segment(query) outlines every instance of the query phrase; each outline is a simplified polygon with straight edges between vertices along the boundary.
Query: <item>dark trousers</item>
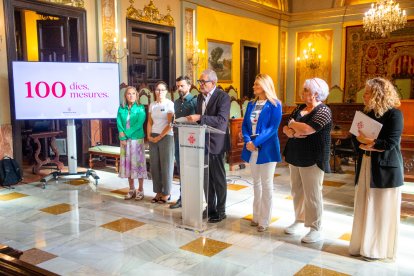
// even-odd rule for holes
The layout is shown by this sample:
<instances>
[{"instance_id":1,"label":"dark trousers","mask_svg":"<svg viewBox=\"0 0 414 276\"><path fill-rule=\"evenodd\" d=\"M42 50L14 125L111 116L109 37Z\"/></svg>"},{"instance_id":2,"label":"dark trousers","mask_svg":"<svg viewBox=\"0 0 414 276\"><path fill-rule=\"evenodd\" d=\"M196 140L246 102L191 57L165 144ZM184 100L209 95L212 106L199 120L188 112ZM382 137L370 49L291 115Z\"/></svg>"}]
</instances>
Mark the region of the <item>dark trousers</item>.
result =
<instances>
[{"instance_id":1,"label":"dark trousers","mask_svg":"<svg viewBox=\"0 0 414 276\"><path fill-rule=\"evenodd\" d=\"M218 213L225 213L225 207L226 203L227 191L226 174L224 164L224 153L220 154L209 154L209 163L208 172L205 172L204 177L204 192L207 197L206 199L208 206L208 211L209 217Z\"/></svg>"},{"instance_id":2,"label":"dark trousers","mask_svg":"<svg viewBox=\"0 0 414 276\"><path fill-rule=\"evenodd\" d=\"M181 199L181 184L180 167L180 161L179 150L179 146L178 135L176 139L176 137L174 137L175 145L175 157L177 172L180 178L180 195L179 199Z\"/></svg>"}]
</instances>

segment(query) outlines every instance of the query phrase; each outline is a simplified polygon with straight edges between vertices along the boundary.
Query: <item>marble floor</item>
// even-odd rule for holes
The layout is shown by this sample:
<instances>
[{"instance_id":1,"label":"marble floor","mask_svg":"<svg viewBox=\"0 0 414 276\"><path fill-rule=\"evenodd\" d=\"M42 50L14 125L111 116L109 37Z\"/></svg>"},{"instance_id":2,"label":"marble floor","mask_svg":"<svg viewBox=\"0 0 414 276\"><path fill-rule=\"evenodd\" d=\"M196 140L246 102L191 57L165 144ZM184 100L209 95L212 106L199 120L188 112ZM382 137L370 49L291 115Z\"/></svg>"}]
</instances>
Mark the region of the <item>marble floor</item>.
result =
<instances>
[{"instance_id":1,"label":"marble floor","mask_svg":"<svg viewBox=\"0 0 414 276\"><path fill-rule=\"evenodd\" d=\"M414 201L404 202L407 211L402 211L398 255L395 262L380 261L370 262L349 255L347 251L351 234L354 186L352 170L341 174L326 174L323 192L324 199L323 229L325 240L314 244L304 244L299 240L308 231L304 228L299 235L287 236L282 230L294 220L292 199L290 195L288 168L281 166L276 169L274 181L274 202L272 223L268 231L260 233L250 223L252 209L253 193L249 168L227 172L228 182L227 219L217 224L210 224L206 232L198 233L176 227L181 221L181 209L170 210L167 204L150 203L153 194L151 180L145 180L145 199L141 201L124 201L123 196L128 190L127 180L118 178L112 169L97 172L101 179L96 188L93 180L61 178L57 181L50 181L44 190L38 181L16 186L14 190L0 189L0 243L23 251L22 260L62 275L218 275L222 276L233 275L414 275L414 249L414 220ZM172 198L176 199L179 192L179 187L175 181Z\"/></svg>"}]
</instances>

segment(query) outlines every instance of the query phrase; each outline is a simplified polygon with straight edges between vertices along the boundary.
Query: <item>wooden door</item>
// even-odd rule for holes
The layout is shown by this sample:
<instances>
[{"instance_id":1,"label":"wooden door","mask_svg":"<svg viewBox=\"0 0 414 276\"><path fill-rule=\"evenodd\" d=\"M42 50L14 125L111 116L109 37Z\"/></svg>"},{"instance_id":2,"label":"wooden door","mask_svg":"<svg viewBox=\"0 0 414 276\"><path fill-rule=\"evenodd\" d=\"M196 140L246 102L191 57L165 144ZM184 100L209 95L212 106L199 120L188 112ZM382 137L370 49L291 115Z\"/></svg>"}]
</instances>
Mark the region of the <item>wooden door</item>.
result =
<instances>
[{"instance_id":1,"label":"wooden door","mask_svg":"<svg viewBox=\"0 0 414 276\"><path fill-rule=\"evenodd\" d=\"M259 64L260 56L260 44L252 42L246 41L241 41L241 85L240 90L241 88L241 98L245 97L252 98L254 97L253 92L253 86L255 79L256 75L260 72L260 62Z\"/></svg>"},{"instance_id":2,"label":"wooden door","mask_svg":"<svg viewBox=\"0 0 414 276\"><path fill-rule=\"evenodd\" d=\"M70 53L67 20L63 19L57 20L37 20L38 40L39 57L39 61L62 62L66 62L72 60Z\"/></svg>"},{"instance_id":3,"label":"wooden door","mask_svg":"<svg viewBox=\"0 0 414 276\"><path fill-rule=\"evenodd\" d=\"M175 83L176 74L175 45L175 27L161 25L133 20L127 20L127 34L128 48L130 51L128 58L128 84L138 88L145 86L152 90L156 82L161 81L165 81L171 89Z\"/></svg>"},{"instance_id":4,"label":"wooden door","mask_svg":"<svg viewBox=\"0 0 414 276\"><path fill-rule=\"evenodd\" d=\"M133 30L131 38L131 42L130 55L131 63L128 74L128 77L130 84L136 87L144 83L148 85L151 89L158 81L168 81L168 46L166 36L163 34L159 34L150 32L136 31Z\"/></svg>"}]
</instances>

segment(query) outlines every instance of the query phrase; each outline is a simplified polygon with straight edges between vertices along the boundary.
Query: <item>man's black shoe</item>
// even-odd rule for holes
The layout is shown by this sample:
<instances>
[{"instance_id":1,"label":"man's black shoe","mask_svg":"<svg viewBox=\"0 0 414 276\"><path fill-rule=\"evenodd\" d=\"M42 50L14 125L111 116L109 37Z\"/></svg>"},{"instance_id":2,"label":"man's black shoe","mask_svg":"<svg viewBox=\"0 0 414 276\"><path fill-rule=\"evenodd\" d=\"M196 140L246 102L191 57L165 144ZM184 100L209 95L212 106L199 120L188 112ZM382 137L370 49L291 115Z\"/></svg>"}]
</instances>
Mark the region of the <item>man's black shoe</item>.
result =
<instances>
[{"instance_id":1,"label":"man's black shoe","mask_svg":"<svg viewBox=\"0 0 414 276\"><path fill-rule=\"evenodd\" d=\"M181 199L178 199L176 203L170 205L169 208L172 209L181 208L182 206Z\"/></svg>"},{"instance_id":2,"label":"man's black shoe","mask_svg":"<svg viewBox=\"0 0 414 276\"><path fill-rule=\"evenodd\" d=\"M224 219L226 219L226 215L225 213L221 213L210 217L208 221L210 223L217 223L223 220Z\"/></svg>"}]
</instances>

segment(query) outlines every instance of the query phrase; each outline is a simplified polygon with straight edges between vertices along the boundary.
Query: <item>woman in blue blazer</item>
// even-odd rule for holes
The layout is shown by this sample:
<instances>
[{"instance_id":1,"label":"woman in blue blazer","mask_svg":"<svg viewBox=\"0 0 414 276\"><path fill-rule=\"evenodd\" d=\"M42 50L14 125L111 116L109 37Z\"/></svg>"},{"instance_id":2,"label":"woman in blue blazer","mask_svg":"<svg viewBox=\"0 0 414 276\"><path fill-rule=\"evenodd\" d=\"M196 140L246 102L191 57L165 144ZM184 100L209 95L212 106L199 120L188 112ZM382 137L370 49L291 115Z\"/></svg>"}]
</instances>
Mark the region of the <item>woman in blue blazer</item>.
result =
<instances>
[{"instance_id":1,"label":"woman in blue blazer","mask_svg":"<svg viewBox=\"0 0 414 276\"><path fill-rule=\"evenodd\" d=\"M257 226L257 231L262 232L267 230L271 219L272 202L273 182L275 168L277 162L281 161L280 147L278 135L278 129L282 115L282 106L276 95L273 81L270 76L264 74L260 74L256 76L253 88L255 99L248 104L242 126L242 131L245 144L242 153L242 159L250 164L251 171L253 179L254 189L253 216L251 223L252 226Z\"/></svg>"}]
</instances>

